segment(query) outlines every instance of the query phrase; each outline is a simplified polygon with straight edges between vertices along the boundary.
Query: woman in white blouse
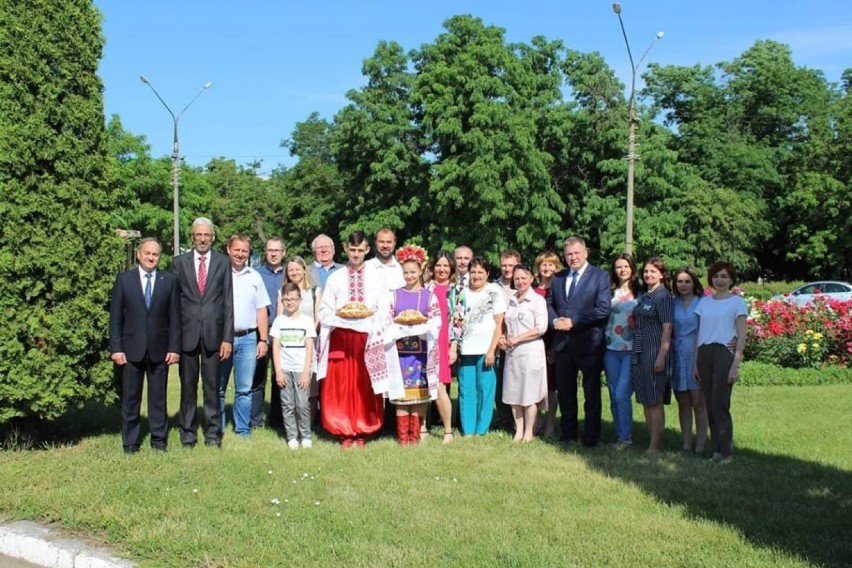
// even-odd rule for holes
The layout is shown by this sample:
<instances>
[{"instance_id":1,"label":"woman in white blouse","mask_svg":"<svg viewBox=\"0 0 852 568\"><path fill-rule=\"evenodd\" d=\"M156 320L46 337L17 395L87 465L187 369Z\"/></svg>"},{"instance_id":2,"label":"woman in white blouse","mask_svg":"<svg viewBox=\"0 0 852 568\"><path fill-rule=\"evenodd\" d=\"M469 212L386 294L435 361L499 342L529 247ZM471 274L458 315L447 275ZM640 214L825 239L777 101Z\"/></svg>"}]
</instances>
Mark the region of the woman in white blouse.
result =
<instances>
[{"instance_id":1,"label":"woman in white blouse","mask_svg":"<svg viewBox=\"0 0 852 568\"><path fill-rule=\"evenodd\" d=\"M548 318L546 302L542 296L532 290L533 276L530 266L526 264L517 264L513 272L513 285L515 289L509 299L505 317L506 331L499 340L498 345L505 353L502 401L511 406L515 425L514 442L528 442L533 439L538 407L547 395L546 355L544 343L542 338L548 327Z\"/></svg>"},{"instance_id":2,"label":"woman in white blouse","mask_svg":"<svg viewBox=\"0 0 852 568\"><path fill-rule=\"evenodd\" d=\"M459 307L455 310L454 321L457 328L455 335L459 345L459 409L462 431L465 436L485 435L490 428L496 391L496 375L494 366L498 341L501 335L506 305L505 297L498 284L489 283L490 266L483 257L474 257L470 262L468 274L470 280L469 287L463 290L459 297Z\"/></svg>"}]
</instances>

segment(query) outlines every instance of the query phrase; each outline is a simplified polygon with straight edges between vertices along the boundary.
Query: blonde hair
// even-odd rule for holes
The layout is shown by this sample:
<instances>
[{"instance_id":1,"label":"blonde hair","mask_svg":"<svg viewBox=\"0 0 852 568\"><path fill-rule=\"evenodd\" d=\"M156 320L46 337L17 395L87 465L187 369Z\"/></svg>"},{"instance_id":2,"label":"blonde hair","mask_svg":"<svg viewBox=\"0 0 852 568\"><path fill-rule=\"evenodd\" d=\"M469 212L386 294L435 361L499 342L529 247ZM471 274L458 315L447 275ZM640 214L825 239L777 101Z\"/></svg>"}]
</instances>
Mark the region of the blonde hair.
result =
<instances>
[{"instance_id":1,"label":"blonde hair","mask_svg":"<svg viewBox=\"0 0 852 568\"><path fill-rule=\"evenodd\" d=\"M284 263L284 279L282 285L282 290L284 284L291 282L287 273L287 267L292 261L298 264L304 269L304 277L302 282L295 282L301 289L306 290L313 288L313 284L308 269L307 264L303 258L299 256L289 256Z\"/></svg>"},{"instance_id":2,"label":"blonde hair","mask_svg":"<svg viewBox=\"0 0 852 568\"><path fill-rule=\"evenodd\" d=\"M555 272L558 272L564 268L559 257L554 250L545 250L537 255L534 264L534 275L537 281L540 281L540 266L545 262L549 262L555 265Z\"/></svg>"}]
</instances>

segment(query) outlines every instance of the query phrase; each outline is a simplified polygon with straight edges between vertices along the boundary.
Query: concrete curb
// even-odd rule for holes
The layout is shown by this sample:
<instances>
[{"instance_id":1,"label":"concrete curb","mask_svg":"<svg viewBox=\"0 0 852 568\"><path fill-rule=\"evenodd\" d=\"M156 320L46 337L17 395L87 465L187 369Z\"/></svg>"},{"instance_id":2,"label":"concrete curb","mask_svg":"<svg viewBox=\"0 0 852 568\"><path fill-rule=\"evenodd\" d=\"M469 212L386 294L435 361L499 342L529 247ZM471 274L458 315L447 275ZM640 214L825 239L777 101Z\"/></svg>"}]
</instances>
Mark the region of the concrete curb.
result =
<instances>
[{"instance_id":1,"label":"concrete curb","mask_svg":"<svg viewBox=\"0 0 852 568\"><path fill-rule=\"evenodd\" d=\"M47 568L131 568L136 565L129 561L111 557L107 552L73 540L61 538L52 533L50 529L30 521L20 521L11 523L0 524L0 553Z\"/></svg>"}]
</instances>

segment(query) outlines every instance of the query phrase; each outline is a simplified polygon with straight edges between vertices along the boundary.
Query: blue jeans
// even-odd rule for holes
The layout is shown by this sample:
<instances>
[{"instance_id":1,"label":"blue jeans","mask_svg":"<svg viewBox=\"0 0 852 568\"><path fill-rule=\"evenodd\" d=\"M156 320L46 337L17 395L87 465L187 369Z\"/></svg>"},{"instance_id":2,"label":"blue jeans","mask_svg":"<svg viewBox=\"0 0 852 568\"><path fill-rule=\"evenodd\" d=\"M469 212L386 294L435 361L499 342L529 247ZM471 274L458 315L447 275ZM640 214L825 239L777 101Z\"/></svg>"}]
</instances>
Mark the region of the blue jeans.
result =
<instances>
[{"instance_id":1,"label":"blue jeans","mask_svg":"<svg viewBox=\"0 0 852 568\"><path fill-rule=\"evenodd\" d=\"M492 419L496 390L496 373L494 367L484 368L485 355L461 355L459 370L459 394L458 398L462 432L466 435L484 435L488 432Z\"/></svg>"},{"instance_id":2,"label":"blue jeans","mask_svg":"<svg viewBox=\"0 0 852 568\"><path fill-rule=\"evenodd\" d=\"M257 349L257 333L250 333L247 335L234 338L232 355L229 359L222 361L220 366L219 399L222 428L223 433L225 429L225 396L232 368L234 372L235 393L233 409L235 433L241 436L246 436L250 434L250 419L252 404L251 390L257 361L256 357Z\"/></svg>"},{"instance_id":3,"label":"blue jeans","mask_svg":"<svg viewBox=\"0 0 852 568\"><path fill-rule=\"evenodd\" d=\"M632 442L632 409L631 352L606 349L603 361L605 373L610 395L612 413L616 432L617 440L621 442Z\"/></svg>"}]
</instances>

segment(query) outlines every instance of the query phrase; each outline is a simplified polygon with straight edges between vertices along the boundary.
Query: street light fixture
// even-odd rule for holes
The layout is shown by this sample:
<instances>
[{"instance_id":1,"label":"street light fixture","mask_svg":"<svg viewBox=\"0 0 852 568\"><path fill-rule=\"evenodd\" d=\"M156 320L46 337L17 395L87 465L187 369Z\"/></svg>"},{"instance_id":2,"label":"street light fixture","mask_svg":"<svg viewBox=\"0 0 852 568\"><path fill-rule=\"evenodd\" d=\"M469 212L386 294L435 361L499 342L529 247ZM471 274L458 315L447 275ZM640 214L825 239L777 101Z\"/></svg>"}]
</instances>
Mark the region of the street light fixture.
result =
<instances>
[{"instance_id":1,"label":"street light fixture","mask_svg":"<svg viewBox=\"0 0 852 568\"><path fill-rule=\"evenodd\" d=\"M629 100L629 111L628 153L627 157L628 167L627 191L625 251L632 254L633 250L634 193L635 175L635 163L639 158L636 149L636 98L635 87L637 73L646 57L657 40L661 39L665 33L661 31L657 33L637 63L634 63L630 46L621 15L621 3L614 3L612 7L614 12L618 17L631 66L631 86Z\"/></svg>"},{"instance_id":2,"label":"street light fixture","mask_svg":"<svg viewBox=\"0 0 852 568\"><path fill-rule=\"evenodd\" d=\"M191 100L186 105L181 112L176 115L159 94L150 82L144 75L140 75L141 82L148 86L169 113L173 121L173 142L172 165L173 205L173 247L175 256L180 253L179 239L180 233L179 210L179 193L180 175L179 152L178 123L181 117L187 110L204 91L212 86L212 82L206 82Z\"/></svg>"}]
</instances>

